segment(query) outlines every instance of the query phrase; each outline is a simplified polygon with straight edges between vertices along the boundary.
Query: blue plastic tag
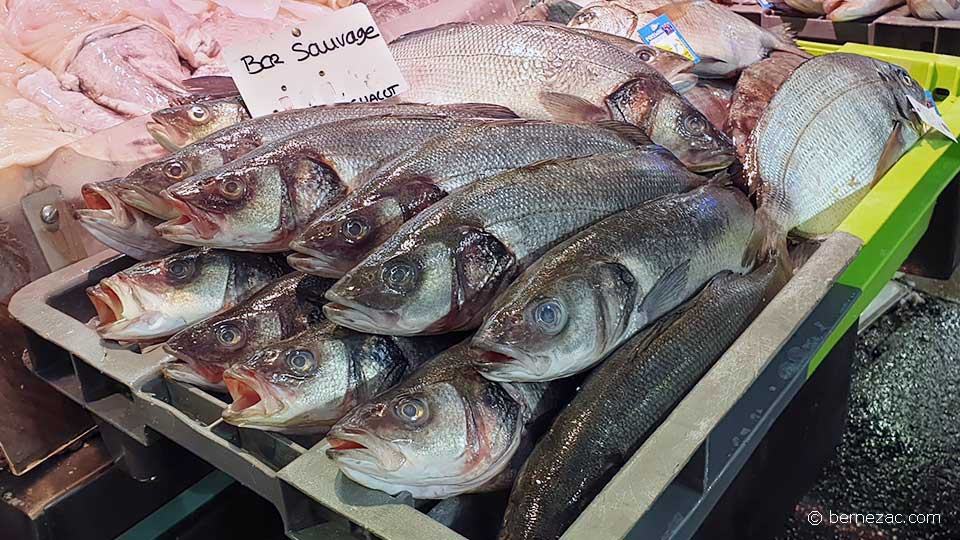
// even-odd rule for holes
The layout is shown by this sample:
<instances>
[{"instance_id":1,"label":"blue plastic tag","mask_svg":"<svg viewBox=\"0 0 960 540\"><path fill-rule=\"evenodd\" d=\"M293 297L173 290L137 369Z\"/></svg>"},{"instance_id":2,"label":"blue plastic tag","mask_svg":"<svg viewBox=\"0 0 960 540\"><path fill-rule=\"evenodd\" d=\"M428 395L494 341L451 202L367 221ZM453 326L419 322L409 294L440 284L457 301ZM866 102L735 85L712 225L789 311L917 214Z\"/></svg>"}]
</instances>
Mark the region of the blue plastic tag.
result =
<instances>
[{"instance_id":1,"label":"blue plastic tag","mask_svg":"<svg viewBox=\"0 0 960 540\"><path fill-rule=\"evenodd\" d=\"M700 63L700 58L688 43L667 15L661 15L646 25L636 30L643 43L684 56L696 63Z\"/></svg>"},{"instance_id":2,"label":"blue plastic tag","mask_svg":"<svg viewBox=\"0 0 960 540\"><path fill-rule=\"evenodd\" d=\"M757 3L765 10L772 10L774 5L766 0L757 0Z\"/></svg>"},{"instance_id":3,"label":"blue plastic tag","mask_svg":"<svg viewBox=\"0 0 960 540\"><path fill-rule=\"evenodd\" d=\"M942 114L937 106L931 91L924 89L927 100L927 104L932 107L936 111L938 115L942 116Z\"/></svg>"}]
</instances>

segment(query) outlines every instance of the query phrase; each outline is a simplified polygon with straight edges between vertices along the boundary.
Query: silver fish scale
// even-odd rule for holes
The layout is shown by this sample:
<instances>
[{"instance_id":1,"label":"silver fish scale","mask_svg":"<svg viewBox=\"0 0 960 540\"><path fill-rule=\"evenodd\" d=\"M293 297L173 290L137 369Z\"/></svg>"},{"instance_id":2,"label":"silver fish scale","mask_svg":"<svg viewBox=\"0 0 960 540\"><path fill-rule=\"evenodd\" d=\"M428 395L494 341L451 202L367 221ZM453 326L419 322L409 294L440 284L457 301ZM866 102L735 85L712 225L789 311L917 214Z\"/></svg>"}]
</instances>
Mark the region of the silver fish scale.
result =
<instances>
[{"instance_id":1,"label":"silver fish scale","mask_svg":"<svg viewBox=\"0 0 960 540\"><path fill-rule=\"evenodd\" d=\"M390 49L410 87L403 97L412 101L435 103L452 103L468 101L487 102L507 106L522 116L534 118L551 118L540 99L541 93L548 92L574 95L598 105L619 85L639 75L661 76L636 56L604 42L575 33L564 35L532 26L452 24L437 29L419 32L399 39L391 44Z\"/></svg>"},{"instance_id":2,"label":"silver fish scale","mask_svg":"<svg viewBox=\"0 0 960 540\"><path fill-rule=\"evenodd\" d=\"M762 205L781 228L790 230L829 209L831 220L818 219L817 230L799 231L818 234L832 231L866 193L875 176L878 162L897 121L903 122L904 151L918 139L919 134L900 113L894 92L898 90L880 77L877 70L884 64L862 56L836 53L811 60L800 66L778 91L760 120L751 138L752 147L748 165L761 179Z\"/></svg>"}]
</instances>

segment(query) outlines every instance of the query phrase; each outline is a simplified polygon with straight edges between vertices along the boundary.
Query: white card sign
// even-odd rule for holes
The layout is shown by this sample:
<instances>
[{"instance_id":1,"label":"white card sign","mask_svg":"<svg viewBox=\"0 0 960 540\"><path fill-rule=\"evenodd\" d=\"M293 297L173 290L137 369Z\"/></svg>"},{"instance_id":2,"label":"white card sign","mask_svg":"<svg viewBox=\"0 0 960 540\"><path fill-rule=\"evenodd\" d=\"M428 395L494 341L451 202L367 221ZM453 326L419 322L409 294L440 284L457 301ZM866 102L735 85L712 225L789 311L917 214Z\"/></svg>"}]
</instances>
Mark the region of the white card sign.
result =
<instances>
[{"instance_id":1,"label":"white card sign","mask_svg":"<svg viewBox=\"0 0 960 540\"><path fill-rule=\"evenodd\" d=\"M229 47L223 53L226 64L252 116L257 117L283 110L335 103L380 101L401 94L407 87L400 71L366 6L360 3L325 14L319 18L255 40Z\"/></svg>"}]
</instances>

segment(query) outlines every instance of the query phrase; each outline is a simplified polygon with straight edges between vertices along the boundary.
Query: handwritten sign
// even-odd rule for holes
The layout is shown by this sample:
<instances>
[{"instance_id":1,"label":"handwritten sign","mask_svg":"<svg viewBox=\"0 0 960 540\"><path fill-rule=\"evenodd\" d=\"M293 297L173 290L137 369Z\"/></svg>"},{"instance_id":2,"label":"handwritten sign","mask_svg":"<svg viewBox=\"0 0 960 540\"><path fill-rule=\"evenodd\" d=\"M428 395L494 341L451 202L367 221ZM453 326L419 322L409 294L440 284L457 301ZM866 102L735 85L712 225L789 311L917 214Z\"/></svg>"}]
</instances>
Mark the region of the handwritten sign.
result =
<instances>
[{"instance_id":1,"label":"handwritten sign","mask_svg":"<svg viewBox=\"0 0 960 540\"><path fill-rule=\"evenodd\" d=\"M667 15L661 15L636 31L645 44L649 45L684 56L696 63L700 62L700 58Z\"/></svg>"},{"instance_id":2,"label":"handwritten sign","mask_svg":"<svg viewBox=\"0 0 960 540\"><path fill-rule=\"evenodd\" d=\"M223 54L227 66L251 114L257 117L284 110L332 103L381 101L396 96L407 89L407 85L367 7L363 4L356 4L325 14L321 18L292 27L259 39L228 47Z\"/></svg>"}]
</instances>

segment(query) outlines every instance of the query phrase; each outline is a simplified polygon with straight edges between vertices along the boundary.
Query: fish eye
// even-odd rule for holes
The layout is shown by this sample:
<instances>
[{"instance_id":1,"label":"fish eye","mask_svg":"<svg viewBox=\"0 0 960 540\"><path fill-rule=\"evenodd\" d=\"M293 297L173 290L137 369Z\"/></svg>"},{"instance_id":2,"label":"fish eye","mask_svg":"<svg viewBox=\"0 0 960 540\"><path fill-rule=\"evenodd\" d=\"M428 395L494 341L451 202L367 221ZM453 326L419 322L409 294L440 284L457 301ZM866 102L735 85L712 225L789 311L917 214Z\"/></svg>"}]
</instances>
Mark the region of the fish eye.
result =
<instances>
[{"instance_id":1,"label":"fish eye","mask_svg":"<svg viewBox=\"0 0 960 540\"><path fill-rule=\"evenodd\" d=\"M687 132L693 135L701 135L706 129L706 125L704 119L700 116L696 114L690 114L683 118L683 125Z\"/></svg>"},{"instance_id":2,"label":"fish eye","mask_svg":"<svg viewBox=\"0 0 960 540\"><path fill-rule=\"evenodd\" d=\"M397 401L394 407L394 413L399 419L408 424L414 426L422 425L427 420L428 414L428 410L425 402L419 398L411 397L404 397Z\"/></svg>"},{"instance_id":3,"label":"fish eye","mask_svg":"<svg viewBox=\"0 0 960 540\"><path fill-rule=\"evenodd\" d=\"M224 197L234 200L238 199L243 196L246 190L245 184L241 181L234 179L230 179L223 182L220 186L220 190Z\"/></svg>"},{"instance_id":4,"label":"fish eye","mask_svg":"<svg viewBox=\"0 0 960 540\"><path fill-rule=\"evenodd\" d=\"M555 335L559 333L567 323L567 316L566 311L563 306L559 301L552 299L547 299L538 304L534 310L534 318L539 328L545 333L549 335Z\"/></svg>"},{"instance_id":5,"label":"fish eye","mask_svg":"<svg viewBox=\"0 0 960 540\"><path fill-rule=\"evenodd\" d=\"M191 277L195 271L192 262L185 260L179 259L177 260L171 261L166 265L166 269L170 277L175 281L183 281Z\"/></svg>"},{"instance_id":6,"label":"fish eye","mask_svg":"<svg viewBox=\"0 0 960 540\"><path fill-rule=\"evenodd\" d=\"M173 161L166 164L163 169L164 174L169 178L174 179L182 179L186 174L186 167L179 161Z\"/></svg>"},{"instance_id":7,"label":"fish eye","mask_svg":"<svg viewBox=\"0 0 960 540\"><path fill-rule=\"evenodd\" d=\"M652 59L652 55L649 51L645 50L642 50L638 55L640 59L644 62L648 62Z\"/></svg>"},{"instance_id":8,"label":"fish eye","mask_svg":"<svg viewBox=\"0 0 960 540\"><path fill-rule=\"evenodd\" d=\"M294 374L303 376L312 374L317 369L317 363L314 354L308 350L304 349L297 349L289 351L286 355L285 360L288 367Z\"/></svg>"},{"instance_id":9,"label":"fish eye","mask_svg":"<svg viewBox=\"0 0 960 540\"><path fill-rule=\"evenodd\" d=\"M596 18L596 15L591 11L583 11L577 15L574 22L580 24L584 23L588 23Z\"/></svg>"},{"instance_id":10,"label":"fish eye","mask_svg":"<svg viewBox=\"0 0 960 540\"><path fill-rule=\"evenodd\" d=\"M357 217L353 217L344 222L341 228L343 234L349 242L356 242L361 240L365 237L369 230L369 226L364 219Z\"/></svg>"},{"instance_id":11,"label":"fish eye","mask_svg":"<svg viewBox=\"0 0 960 540\"><path fill-rule=\"evenodd\" d=\"M216 333L217 340L220 345L229 349L234 349L243 345L245 341L245 336L242 330L236 325L232 323L224 323L217 328Z\"/></svg>"},{"instance_id":12,"label":"fish eye","mask_svg":"<svg viewBox=\"0 0 960 540\"><path fill-rule=\"evenodd\" d=\"M187 111L189 119L195 123L202 123L207 121L209 115L205 106L199 105L194 105Z\"/></svg>"},{"instance_id":13,"label":"fish eye","mask_svg":"<svg viewBox=\"0 0 960 540\"><path fill-rule=\"evenodd\" d=\"M381 278L386 285L395 291L402 292L406 291L413 285L416 278L416 270L413 265L403 260L397 260L392 263L384 267Z\"/></svg>"}]
</instances>

